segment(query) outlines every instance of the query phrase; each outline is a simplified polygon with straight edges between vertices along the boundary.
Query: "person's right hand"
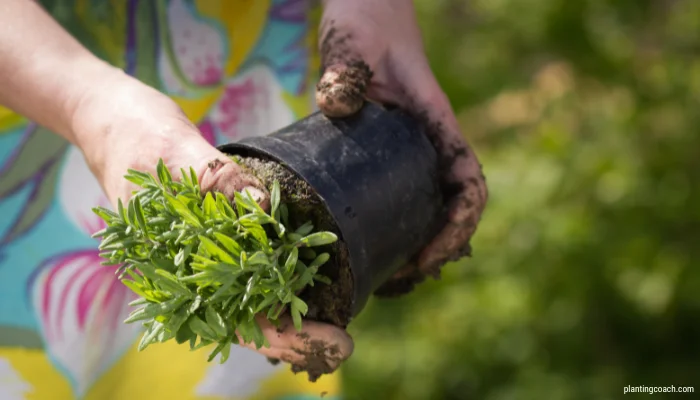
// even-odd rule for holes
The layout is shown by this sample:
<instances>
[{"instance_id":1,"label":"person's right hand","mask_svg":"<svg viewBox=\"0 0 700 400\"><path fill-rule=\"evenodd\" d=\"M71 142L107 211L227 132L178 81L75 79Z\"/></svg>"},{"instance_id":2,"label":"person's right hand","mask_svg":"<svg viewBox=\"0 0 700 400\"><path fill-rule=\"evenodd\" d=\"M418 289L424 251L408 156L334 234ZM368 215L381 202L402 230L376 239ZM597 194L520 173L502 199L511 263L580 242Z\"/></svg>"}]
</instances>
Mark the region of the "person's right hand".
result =
<instances>
[{"instance_id":1,"label":"person's right hand","mask_svg":"<svg viewBox=\"0 0 700 400\"><path fill-rule=\"evenodd\" d=\"M258 179L244 172L239 165L207 142L198 130L171 99L155 90L118 71L115 75L105 79L81 98L72 117L72 125L77 144L81 149L88 164L102 186L112 204L116 205L118 200L127 201L136 187L124 178L128 169L146 171L156 175L155 169L159 159L163 160L175 179L181 178L180 169L195 168L203 192L220 191L232 200L234 193L246 189L265 207L269 202L269 195ZM303 369L311 357L316 361L320 360L319 348L325 349L326 366L325 373L332 372L352 353L353 343L349 335L341 328L308 320L304 322L302 332L297 332L289 316L285 316L279 328L272 325L263 316L257 319L271 347L258 350L262 355L292 363ZM248 347L255 348L252 342Z\"/></svg>"},{"instance_id":2,"label":"person's right hand","mask_svg":"<svg viewBox=\"0 0 700 400\"><path fill-rule=\"evenodd\" d=\"M471 254L470 240L475 233L488 199L488 190L478 157L462 133L449 101L431 70L424 48L412 0L407 0L325 0L319 40L323 73L317 86L316 99L320 110L330 118L345 117L356 113L368 99L382 104L396 106L410 113L425 125L427 135L437 151L441 185L447 213L447 222L443 228L412 261L403 266L374 293L380 296L399 296L407 293L430 276L438 278L445 264Z\"/></svg>"}]
</instances>

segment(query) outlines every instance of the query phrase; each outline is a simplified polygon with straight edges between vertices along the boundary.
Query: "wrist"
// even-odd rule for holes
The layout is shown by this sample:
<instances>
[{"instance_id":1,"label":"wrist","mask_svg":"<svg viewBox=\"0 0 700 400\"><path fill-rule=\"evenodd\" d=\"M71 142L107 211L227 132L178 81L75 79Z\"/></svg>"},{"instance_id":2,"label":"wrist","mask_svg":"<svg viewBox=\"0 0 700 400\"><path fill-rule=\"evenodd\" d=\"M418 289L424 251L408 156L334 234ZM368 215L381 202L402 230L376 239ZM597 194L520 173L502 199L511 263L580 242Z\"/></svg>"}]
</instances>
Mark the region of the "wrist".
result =
<instances>
[{"instance_id":1,"label":"wrist","mask_svg":"<svg viewBox=\"0 0 700 400\"><path fill-rule=\"evenodd\" d=\"M104 117L109 116L105 112L107 105L111 102L114 114L118 113L122 96L121 93L135 85L134 79L119 69L106 64L101 66L87 67L83 73L85 78L78 87L74 87L70 94L65 96L65 109L67 136L70 141L84 152L90 152L94 150L95 145L103 141L109 134L109 126L105 125Z\"/></svg>"},{"instance_id":2,"label":"wrist","mask_svg":"<svg viewBox=\"0 0 700 400\"><path fill-rule=\"evenodd\" d=\"M122 177L129 168L140 170L152 170L161 156L165 154L172 158L186 157L187 152L201 152L201 148L209 146L197 129L187 118L176 103L166 95L118 70L118 72L103 78L99 84L92 85L91 89L85 92L74 105L71 121L71 134L77 147L81 150L90 169L102 184L111 199L124 195L122 185Z\"/></svg>"},{"instance_id":3,"label":"wrist","mask_svg":"<svg viewBox=\"0 0 700 400\"><path fill-rule=\"evenodd\" d=\"M98 79L92 81L69 106L70 112L70 134L75 145L85 153L97 158L103 153L110 151L110 146L115 146L119 143L135 142L146 139L141 129L124 129L125 126L137 127L141 124L149 125L153 121L166 119L171 120L173 116L182 115L183 123L186 119L175 102L166 95L130 76L119 69L110 67L110 70L101 72ZM150 136L157 136L160 132L153 131Z\"/></svg>"}]
</instances>

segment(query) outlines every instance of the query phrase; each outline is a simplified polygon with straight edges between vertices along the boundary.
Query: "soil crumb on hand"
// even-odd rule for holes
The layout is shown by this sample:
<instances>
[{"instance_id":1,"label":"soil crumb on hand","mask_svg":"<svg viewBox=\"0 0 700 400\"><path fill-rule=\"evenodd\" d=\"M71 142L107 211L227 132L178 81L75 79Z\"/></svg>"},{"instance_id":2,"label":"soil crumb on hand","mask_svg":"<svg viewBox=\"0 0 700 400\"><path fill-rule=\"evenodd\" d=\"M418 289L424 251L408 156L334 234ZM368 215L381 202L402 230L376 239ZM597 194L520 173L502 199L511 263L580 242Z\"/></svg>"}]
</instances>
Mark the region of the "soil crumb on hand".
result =
<instances>
[{"instance_id":1,"label":"soil crumb on hand","mask_svg":"<svg viewBox=\"0 0 700 400\"><path fill-rule=\"evenodd\" d=\"M304 365L292 364L292 370L294 374L306 371L308 374L310 383L318 380L322 375L334 372L337 367L343 359L340 350L337 345L328 346L324 341L310 338L307 333L302 332L297 334L298 337L304 340L306 350L300 349L293 350L304 357Z\"/></svg>"},{"instance_id":2,"label":"soil crumb on hand","mask_svg":"<svg viewBox=\"0 0 700 400\"><path fill-rule=\"evenodd\" d=\"M217 159L212 160L208 163L208 167L211 171L213 173L215 172L224 165L222 161L217 158Z\"/></svg>"},{"instance_id":3,"label":"soil crumb on hand","mask_svg":"<svg viewBox=\"0 0 700 400\"><path fill-rule=\"evenodd\" d=\"M270 364L273 365L278 365L280 362L280 360L276 358L274 358L268 357L267 359Z\"/></svg>"}]
</instances>

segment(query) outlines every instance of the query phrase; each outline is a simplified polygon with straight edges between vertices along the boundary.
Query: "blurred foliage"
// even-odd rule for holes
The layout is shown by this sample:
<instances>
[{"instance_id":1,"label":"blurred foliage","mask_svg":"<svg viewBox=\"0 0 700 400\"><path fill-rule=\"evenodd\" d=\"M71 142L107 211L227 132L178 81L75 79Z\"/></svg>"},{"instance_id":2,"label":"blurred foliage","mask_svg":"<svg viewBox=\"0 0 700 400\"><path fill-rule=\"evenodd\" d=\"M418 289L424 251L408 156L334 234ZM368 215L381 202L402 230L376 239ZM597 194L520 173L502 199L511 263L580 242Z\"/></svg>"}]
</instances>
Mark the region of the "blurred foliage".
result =
<instances>
[{"instance_id":1,"label":"blurred foliage","mask_svg":"<svg viewBox=\"0 0 700 400\"><path fill-rule=\"evenodd\" d=\"M464 131L483 162L491 197L473 244L474 258L445 267L442 280L428 282L402 300L374 300L350 328L357 341L355 354L343 369L348 399L489 399L620 399L625 385L694 385L700 391L700 209L700 112L700 0L417 0L428 53L437 77L452 101Z\"/></svg>"}]
</instances>

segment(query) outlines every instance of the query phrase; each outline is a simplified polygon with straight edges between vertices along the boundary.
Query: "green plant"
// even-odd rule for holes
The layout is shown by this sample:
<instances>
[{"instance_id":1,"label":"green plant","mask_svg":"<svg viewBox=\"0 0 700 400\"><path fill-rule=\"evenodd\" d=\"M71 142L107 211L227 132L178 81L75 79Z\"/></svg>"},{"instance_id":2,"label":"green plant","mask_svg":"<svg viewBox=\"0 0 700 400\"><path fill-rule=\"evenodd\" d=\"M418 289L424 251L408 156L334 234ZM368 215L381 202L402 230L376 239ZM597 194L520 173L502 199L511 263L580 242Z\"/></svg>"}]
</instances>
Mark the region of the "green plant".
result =
<instances>
[{"instance_id":1,"label":"green plant","mask_svg":"<svg viewBox=\"0 0 700 400\"><path fill-rule=\"evenodd\" d=\"M296 329L301 330L301 319L308 309L307 304L296 295L315 280L329 283L327 278L318 274L318 268L330 258L328 253L317 254L312 248L336 242L337 236L330 232L313 232L313 225L309 221L293 231L289 230L287 206L280 203L280 186L276 181L271 190L271 211L267 214L248 193L235 195L235 206L221 193L202 195L194 169L182 171L183 181L175 181L161 160L157 167L158 179L147 173L129 170L125 178L141 187L128 202L126 207L119 201L117 213L100 206L92 210L106 222L107 227L92 236L102 238L100 249L106 265L119 265L119 279L141 298L131 304L141 306L124 322L129 323L142 321L146 329L139 345L139 351L156 342L164 342L173 338L179 343L189 342L191 350L217 343L208 360L221 353L221 363L226 361L232 344L238 344L237 332L245 343L254 342L257 348L268 345L254 317L263 312L269 321L276 324L282 312L289 307Z\"/></svg>"}]
</instances>

